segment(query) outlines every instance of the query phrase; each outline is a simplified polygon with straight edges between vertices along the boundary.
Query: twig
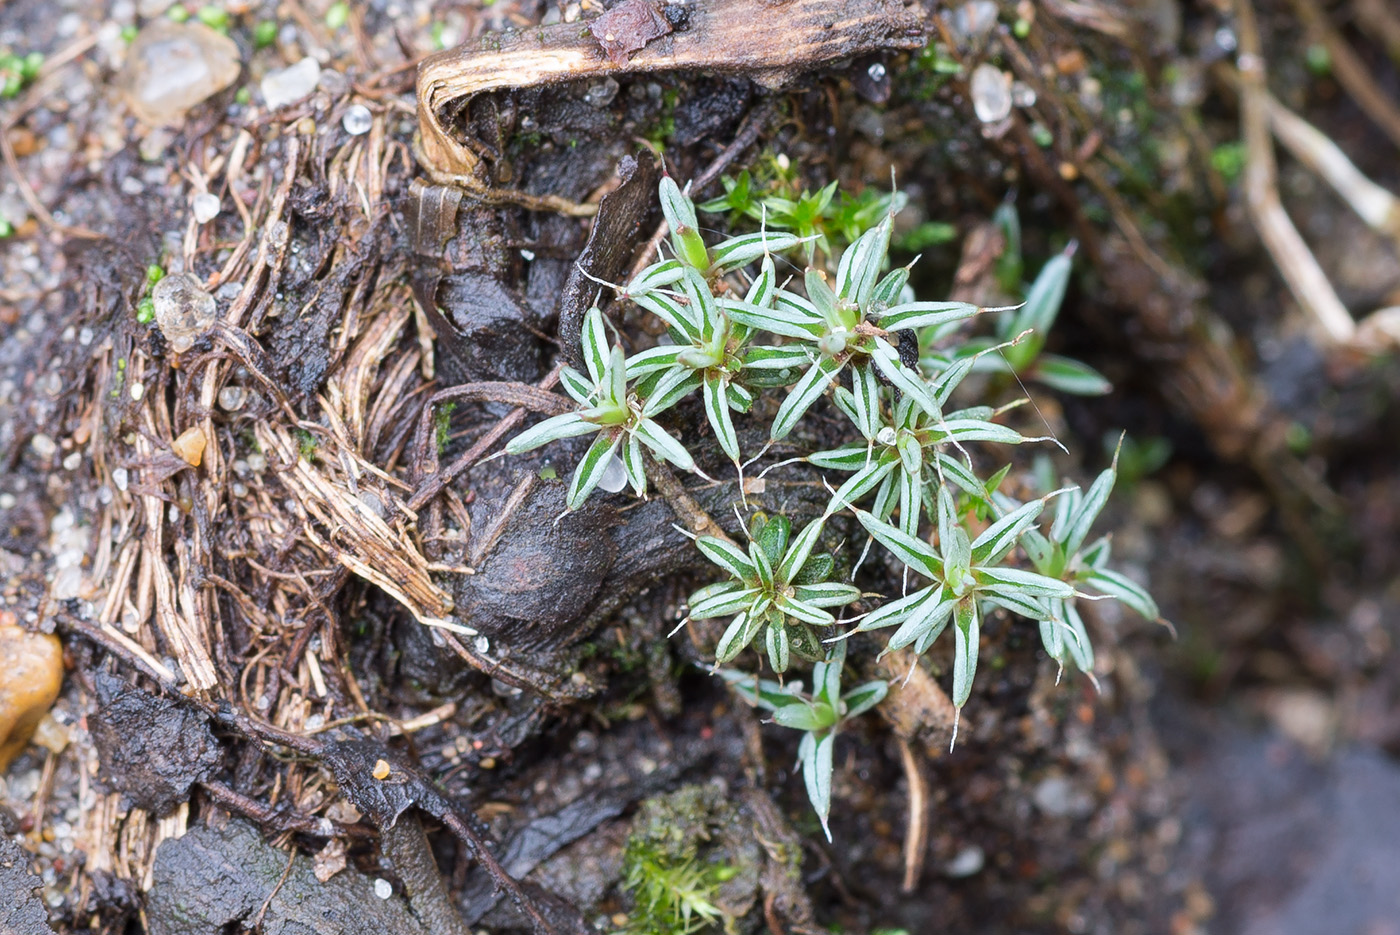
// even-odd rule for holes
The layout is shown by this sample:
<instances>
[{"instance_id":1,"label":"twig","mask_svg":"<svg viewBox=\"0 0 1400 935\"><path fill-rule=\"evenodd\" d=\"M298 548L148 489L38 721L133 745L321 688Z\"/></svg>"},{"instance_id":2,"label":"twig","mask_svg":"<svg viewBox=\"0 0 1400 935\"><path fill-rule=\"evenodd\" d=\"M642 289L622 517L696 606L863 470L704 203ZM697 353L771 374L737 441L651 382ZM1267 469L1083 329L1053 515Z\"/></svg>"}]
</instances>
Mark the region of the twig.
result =
<instances>
[{"instance_id":1,"label":"twig","mask_svg":"<svg viewBox=\"0 0 1400 935\"><path fill-rule=\"evenodd\" d=\"M904 845L904 873L901 890L907 894L915 892L923 872L927 848L929 825L927 783L911 745L903 737L896 737L908 789L908 808L907 827Z\"/></svg>"},{"instance_id":2,"label":"twig","mask_svg":"<svg viewBox=\"0 0 1400 935\"><path fill-rule=\"evenodd\" d=\"M732 538L719 526L687 491L667 465L658 461L649 454L644 454L647 478L656 486L671 507L677 518L696 536L710 536L735 544Z\"/></svg>"},{"instance_id":3,"label":"twig","mask_svg":"<svg viewBox=\"0 0 1400 935\"><path fill-rule=\"evenodd\" d=\"M1385 93L1372 77L1370 71L1358 57L1314 0L1292 0L1292 4L1307 28L1315 34L1327 50L1333 75L1362 110L1391 140L1396 147L1400 149L1400 109ZM1239 48L1244 51L1243 36Z\"/></svg>"},{"instance_id":4,"label":"twig","mask_svg":"<svg viewBox=\"0 0 1400 935\"><path fill-rule=\"evenodd\" d=\"M1282 207L1276 184L1276 168L1270 134L1265 72L1256 17L1251 0L1235 0L1239 45L1238 63L1242 93L1241 121L1248 157L1245 175L1246 199L1257 230L1296 300L1321 326L1333 342L1345 344L1351 341L1355 332L1355 323L1335 292L1330 282Z\"/></svg>"},{"instance_id":5,"label":"twig","mask_svg":"<svg viewBox=\"0 0 1400 935\"><path fill-rule=\"evenodd\" d=\"M441 469L422 480L407 504L410 510L417 512L463 472L481 459L492 446L520 423L527 408L522 405L505 416L490 430L445 469ZM560 368L556 366L535 388L542 391L553 387L558 381ZM568 402L560 397L554 397L562 405Z\"/></svg>"}]
</instances>

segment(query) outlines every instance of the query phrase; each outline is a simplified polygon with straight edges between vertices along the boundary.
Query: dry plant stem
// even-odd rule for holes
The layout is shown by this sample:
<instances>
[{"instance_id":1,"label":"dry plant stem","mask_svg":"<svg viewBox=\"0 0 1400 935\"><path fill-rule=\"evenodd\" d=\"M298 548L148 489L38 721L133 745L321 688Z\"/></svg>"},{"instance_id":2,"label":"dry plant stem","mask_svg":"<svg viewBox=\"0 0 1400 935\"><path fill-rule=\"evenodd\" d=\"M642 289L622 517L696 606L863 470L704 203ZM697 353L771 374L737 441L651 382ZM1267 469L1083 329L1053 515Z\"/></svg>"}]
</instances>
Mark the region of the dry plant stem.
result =
<instances>
[{"instance_id":1,"label":"dry plant stem","mask_svg":"<svg viewBox=\"0 0 1400 935\"><path fill-rule=\"evenodd\" d=\"M792 0L771 6L751 0L711 0L693 5L684 29L652 42L621 64L613 63L582 23L562 23L488 38L489 44L479 42L435 55L423 61L418 74L419 156L425 170L435 181L458 184L475 193L487 192L481 158L449 131L446 113L482 92L574 81L599 76L688 69L747 74L775 86L790 75L886 48L917 48L923 44L922 18L892 0Z\"/></svg>"},{"instance_id":2,"label":"dry plant stem","mask_svg":"<svg viewBox=\"0 0 1400 935\"><path fill-rule=\"evenodd\" d=\"M927 784L915 753L908 741L902 738L896 737L908 788L908 818L904 849L904 875L902 883L902 891L907 894L915 892L923 872L927 848L929 825L928 794Z\"/></svg>"},{"instance_id":3,"label":"dry plant stem","mask_svg":"<svg viewBox=\"0 0 1400 935\"><path fill-rule=\"evenodd\" d=\"M447 890L418 815L411 811L401 816L395 824L382 832L381 841L384 854L388 856L404 887L412 912L432 935L471 935L471 931L462 919Z\"/></svg>"},{"instance_id":4,"label":"dry plant stem","mask_svg":"<svg viewBox=\"0 0 1400 935\"><path fill-rule=\"evenodd\" d=\"M1297 301L1318 322L1332 343L1349 343L1355 334L1355 323L1335 292L1330 282L1282 207L1276 183L1276 169L1270 133L1265 71L1256 18L1251 0L1235 0L1239 40L1238 62L1242 97L1241 118L1243 135L1248 155L1245 177L1246 199L1257 229L1279 270Z\"/></svg>"},{"instance_id":5,"label":"dry plant stem","mask_svg":"<svg viewBox=\"0 0 1400 935\"><path fill-rule=\"evenodd\" d=\"M1386 47L1388 54L1395 62L1400 63L1400 12L1394 9L1392 0L1354 0L1352 7L1357 21L1365 33L1378 36Z\"/></svg>"},{"instance_id":6,"label":"dry plant stem","mask_svg":"<svg viewBox=\"0 0 1400 935\"><path fill-rule=\"evenodd\" d=\"M295 813L282 808L271 808L258 801L248 797L219 782L209 781L200 784L213 800L225 809L241 814L257 823L265 830L289 831L314 837L328 838L340 836L370 838L374 835L370 828Z\"/></svg>"},{"instance_id":7,"label":"dry plant stem","mask_svg":"<svg viewBox=\"0 0 1400 935\"><path fill-rule=\"evenodd\" d=\"M418 487L406 504L410 510L417 512L463 472L483 457L490 448L512 431L522 420L527 409L523 405L506 416L445 469L440 469L419 482ZM535 389L542 391L552 387L558 382L560 367L556 366L541 381ZM550 395L560 406L568 402L561 397ZM550 410L552 415L565 410Z\"/></svg>"},{"instance_id":8,"label":"dry plant stem","mask_svg":"<svg viewBox=\"0 0 1400 935\"><path fill-rule=\"evenodd\" d=\"M1268 110L1275 136L1300 162L1325 179L1363 221L1374 230L1400 240L1400 200L1362 174L1336 144L1323 133L1270 96L1267 100Z\"/></svg>"},{"instance_id":9,"label":"dry plant stem","mask_svg":"<svg viewBox=\"0 0 1400 935\"><path fill-rule=\"evenodd\" d=\"M1327 50L1331 61L1332 72L1349 95L1367 115L1390 139L1396 148L1400 150L1400 109L1372 78L1370 70L1358 57L1314 0L1292 0L1292 5L1307 28L1317 36ZM1240 49L1245 50L1241 40Z\"/></svg>"},{"instance_id":10,"label":"dry plant stem","mask_svg":"<svg viewBox=\"0 0 1400 935\"><path fill-rule=\"evenodd\" d=\"M711 536L736 545L733 540L690 495L668 466L658 461L648 453L643 455L647 478L661 493L671 507L677 518L696 536Z\"/></svg>"}]
</instances>

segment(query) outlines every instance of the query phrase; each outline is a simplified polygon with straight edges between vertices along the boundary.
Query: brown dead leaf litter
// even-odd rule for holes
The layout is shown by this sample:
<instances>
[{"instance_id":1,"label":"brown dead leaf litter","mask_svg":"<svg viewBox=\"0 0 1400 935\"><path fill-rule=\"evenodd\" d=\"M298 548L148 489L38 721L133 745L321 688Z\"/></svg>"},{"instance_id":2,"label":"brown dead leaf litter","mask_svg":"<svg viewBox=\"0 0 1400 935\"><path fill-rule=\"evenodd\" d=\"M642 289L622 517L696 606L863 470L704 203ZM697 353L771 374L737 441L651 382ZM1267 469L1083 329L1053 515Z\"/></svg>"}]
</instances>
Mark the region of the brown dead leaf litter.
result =
<instances>
[{"instance_id":1,"label":"brown dead leaf litter","mask_svg":"<svg viewBox=\"0 0 1400 935\"><path fill-rule=\"evenodd\" d=\"M1074 234L1104 284L1073 340L1129 348L1102 365L1128 392L1121 414L1201 452L1139 488L1115 548L1130 562L1169 559L1181 617L1232 615L1232 661L1287 600L1271 509L1294 531L1320 508L1342 516L1345 497L1386 501L1389 480L1360 467L1339 496L1288 433L1300 417L1238 348L1294 340L1329 298L1314 288L1284 325L1221 313L1170 220L1176 194L1203 205L1221 192L1198 124L1169 109L1156 187L1131 184L1145 156L1118 116L1144 103L1107 79L1138 69L1157 75L1175 35L1183 48L1227 25L1214 10L1170 27L1097 4L907 6L887 0L533 5L350 4L344 27L326 26L327 3L230 4L242 76L165 128L133 120L117 89L127 27L159 22L167 3L20 2L0 12L0 39L48 51L46 70L4 111L5 213L23 217L5 250L0 352L4 607L0 623L63 635L67 688L1 789L0 822L32 855L51 924L63 931L168 931L184 911L191 931L279 930L304 923L297 901L344 913L339 931L577 931L618 929L620 852L639 807L690 796L742 830L723 839L754 868L733 895L746 931L873 930L1147 931L1204 925L1211 901L1192 874L1171 866L1183 830L1149 705L1160 646L1104 611L1097 625L1103 695L1057 686L1054 669L1020 633L1002 632L957 755L946 755L947 700L924 668L902 688L889 722L852 731L850 761L838 770L836 850L814 843L786 773L793 751L691 671L702 649L666 639L686 590L689 557L671 524L728 523L725 488L653 478L663 495L644 504L602 504L563 519L559 475L577 454L486 460L524 420L559 407L556 365L594 294L576 268L618 282L657 232L652 145L664 143L667 170L713 195L719 175L781 156L811 183L886 184L894 168L915 222L956 218L971 232L963 252L932 246L928 264L960 289L992 288L978 227L1012 185L1027 189L1027 237L1043 247L1045 228ZM939 68L996 59L1023 96L1012 116L985 126L973 115L965 79L937 77ZM155 262L213 297L215 319L138 321ZM1327 363L1344 399L1314 419L1316 438L1351 445L1368 430L1337 416L1357 396L1355 347L1346 341ZM793 513L819 508L815 479L767 487ZM1097 424L1084 412L1040 401L1057 434ZM304 94L273 111L265 100L310 75ZM1222 463L1248 465L1249 482L1209 476ZM1162 500L1190 506L1179 524L1163 517ZM261 20L278 25L269 44L251 41ZM1008 25L1028 15L1035 27L1023 42ZM1373 509L1367 530L1400 526ZM1357 689L1373 711L1385 687ZM1347 301L1381 307L1361 286ZM213 884L227 860L244 872Z\"/></svg>"}]
</instances>

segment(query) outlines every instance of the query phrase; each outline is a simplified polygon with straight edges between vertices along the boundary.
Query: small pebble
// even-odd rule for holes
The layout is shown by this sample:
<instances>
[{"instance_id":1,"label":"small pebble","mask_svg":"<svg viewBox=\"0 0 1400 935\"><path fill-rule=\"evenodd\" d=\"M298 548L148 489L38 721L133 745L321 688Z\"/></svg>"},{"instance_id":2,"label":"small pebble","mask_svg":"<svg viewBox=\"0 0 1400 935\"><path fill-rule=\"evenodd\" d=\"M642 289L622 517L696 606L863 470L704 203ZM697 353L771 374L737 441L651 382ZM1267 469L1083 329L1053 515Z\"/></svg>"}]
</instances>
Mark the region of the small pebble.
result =
<instances>
[{"instance_id":1,"label":"small pebble","mask_svg":"<svg viewBox=\"0 0 1400 935\"><path fill-rule=\"evenodd\" d=\"M307 97L316 89L320 77L321 69L319 62L314 58L308 56L295 64L286 68L270 72L261 81L260 88L268 109L273 111Z\"/></svg>"},{"instance_id":2,"label":"small pebble","mask_svg":"<svg viewBox=\"0 0 1400 935\"><path fill-rule=\"evenodd\" d=\"M217 217L221 209L221 204L218 196L208 192L203 192L194 197L191 204L195 219L198 224L205 224Z\"/></svg>"},{"instance_id":3,"label":"small pebble","mask_svg":"<svg viewBox=\"0 0 1400 935\"><path fill-rule=\"evenodd\" d=\"M387 779L391 772L390 765L383 759L377 759L371 772L375 779L382 780Z\"/></svg>"},{"instance_id":4,"label":"small pebble","mask_svg":"<svg viewBox=\"0 0 1400 935\"><path fill-rule=\"evenodd\" d=\"M369 109L361 104L354 104L347 109L342 119L342 125L345 131L354 136L363 135L371 129L372 121L372 115Z\"/></svg>"},{"instance_id":5,"label":"small pebble","mask_svg":"<svg viewBox=\"0 0 1400 935\"><path fill-rule=\"evenodd\" d=\"M382 878L376 878L374 882L374 891L376 896L382 900L388 900L393 894L393 887L388 881Z\"/></svg>"},{"instance_id":6,"label":"small pebble","mask_svg":"<svg viewBox=\"0 0 1400 935\"><path fill-rule=\"evenodd\" d=\"M57 449L57 445L51 437L43 433L37 433L31 438L30 446L37 456L43 459L51 458L55 453Z\"/></svg>"},{"instance_id":7,"label":"small pebble","mask_svg":"<svg viewBox=\"0 0 1400 935\"><path fill-rule=\"evenodd\" d=\"M213 296L203 289L199 281L188 273L175 273L162 278L154 287L151 295L157 323L172 349L178 353L186 350L214 324L217 310Z\"/></svg>"},{"instance_id":8,"label":"small pebble","mask_svg":"<svg viewBox=\"0 0 1400 935\"><path fill-rule=\"evenodd\" d=\"M237 386L225 386L219 390L218 399L219 406L227 411L236 411L243 406L245 399L245 391L243 387Z\"/></svg>"},{"instance_id":9,"label":"small pebble","mask_svg":"<svg viewBox=\"0 0 1400 935\"><path fill-rule=\"evenodd\" d=\"M62 650L59 640L53 635L32 633L14 625L0 625L0 658L6 662L0 669L0 774L7 769L12 759L24 749L36 727L57 698L63 675Z\"/></svg>"},{"instance_id":10,"label":"small pebble","mask_svg":"<svg viewBox=\"0 0 1400 935\"><path fill-rule=\"evenodd\" d=\"M113 482L119 491L125 492L127 490L129 481L129 474L127 469L123 467L114 468L111 475Z\"/></svg>"},{"instance_id":11,"label":"small pebble","mask_svg":"<svg viewBox=\"0 0 1400 935\"><path fill-rule=\"evenodd\" d=\"M968 845L958 852L953 859L946 864L943 869L946 876L957 879L973 876L982 870L985 865L985 853L982 848L976 845Z\"/></svg>"},{"instance_id":12,"label":"small pebble","mask_svg":"<svg viewBox=\"0 0 1400 935\"><path fill-rule=\"evenodd\" d=\"M62 463L65 470L72 471L76 470L82 464L82 455L78 452L73 452L64 458Z\"/></svg>"},{"instance_id":13,"label":"small pebble","mask_svg":"<svg viewBox=\"0 0 1400 935\"><path fill-rule=\"evenodd\" d=\"M147 24L130 46L118 81L132 110L143 122L155 126L171 126L181 124L190 109L233 84L242 68L238 47L230 38L198 22L176 23L162 17Z\"/></svg>"}]
</instances>

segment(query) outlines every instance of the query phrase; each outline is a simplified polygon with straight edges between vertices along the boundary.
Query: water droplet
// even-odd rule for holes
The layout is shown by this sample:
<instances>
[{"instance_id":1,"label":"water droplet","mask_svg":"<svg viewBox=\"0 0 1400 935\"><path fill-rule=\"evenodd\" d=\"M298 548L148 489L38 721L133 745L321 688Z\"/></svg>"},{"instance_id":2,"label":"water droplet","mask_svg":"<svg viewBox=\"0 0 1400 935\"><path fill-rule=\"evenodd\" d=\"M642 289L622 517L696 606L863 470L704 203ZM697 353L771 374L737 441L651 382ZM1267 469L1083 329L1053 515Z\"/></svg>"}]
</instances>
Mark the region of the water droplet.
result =
<instances>
[{"instance_id":1,"label":"water droplet","mask_svg":"<svg viewBox=\"0 0 1400 935\"><path fill-rule=\"evenodd\" d=\"M205 224L217 217L221 209L221 204L218 196L208 192L204 192L195 196L192 200L192 208L195 219L198 224Z\"/></svg>"},{"instance_id":2,"label":"water droplet","mask_svg":"<svg viewBox=\"0 0 1400 935\"><path fill-rule=\"evenodd\" d=\"M357 136L367 133L370 129L372 124L372 115L369 109L361 104L355 104L347 109L342 119L342 126L347 133Z\"/></svg>"},{"instance_id":3,"label":"water droplet","mask_svg":"<svg viewBox=\"0 0 1400 935\"><path fill-rule=\"evenodd\" d=\"M984 123L997 123L1009 116L1013 103L1010 85L1010 77L995 66L988 63L983 63L973 70L970 85L974 108L978 119Z\"/></svg>"},{"instance_id":4,"label":"water droplet","mask_svg":"<svg viewBox=\"0 0 1400 935\"><path fill-rule=\"evenodd\" d=\"M627 474L622 460L615 454L610 457L609 465L605 468L602 478L599 482L599 487L607 492L614 493L622 491L627 484Z\"/></svg>"}]
</instances>

